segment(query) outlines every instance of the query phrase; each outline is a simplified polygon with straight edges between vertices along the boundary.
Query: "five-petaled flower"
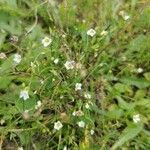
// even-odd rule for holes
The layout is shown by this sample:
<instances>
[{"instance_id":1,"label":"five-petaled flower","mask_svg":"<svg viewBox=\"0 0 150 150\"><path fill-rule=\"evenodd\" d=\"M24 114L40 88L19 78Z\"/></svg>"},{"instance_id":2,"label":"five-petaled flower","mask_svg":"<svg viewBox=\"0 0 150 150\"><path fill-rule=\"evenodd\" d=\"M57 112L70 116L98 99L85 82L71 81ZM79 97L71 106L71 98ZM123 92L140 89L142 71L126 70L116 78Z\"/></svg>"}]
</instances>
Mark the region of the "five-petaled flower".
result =
<instances>
[{"instance_id":1,"label":"five-petaled flower","mask_svg":"<svg viewBox=\"0 0 150 150\"><path fill-rule=\"evenodd\" d=\"M52 43L52 39L46 36L46 37L42 39L42 43L44 47L46 47Z\"/></svg>"},{"instance_id":2,"label":"five-petaled flower","mask_svg":"<svg viewBox=\"0 0 150 150\"><path fill-rule=\"evenodd\" d=\"M55 64L58 64L59 60L57 57L54 61Z\"/></svg>"},{"instance_id":3,"label":"five-petaled flower","mask_svg":"<svg viewBox=\"0 0 150 150\"><path fill-rule=\"evenodd\" d=\"M75 91L77 91L82 89L82 84L80 83L76 83L75 87Z\"/></svg>"},{"instance_id":4,"label":"five-petaled flower","mask_svg":"<svg viewBox=\"0 0 150 150\"><path fill-rule=\"evenodd\" d=\"M137 71L137 73L142 73L143 71L143 69L142 68L138 68Z\"/></svg>"},{"instance_id":5,"label":"five-petaled flower","mask_svg":"<svg viewBox=\"0 0 150 150\"><path fill-rule=\"evenodd\" d=\"M79 127L84 128L85 126L85 122L84 121L80 121L77 123Z\"/></svg>"},{"instance_id":6,"label":"five-petaled flower","mask_svg":"<svg viewBox=\"0 0 150 150\"><path fill-rule=\"evenodd\" d=\"M92 135L96 132L92 129L90 131L91 136Z\"/></svg>"},{"instance_id":7,"label":"five-petaled flower","mask_svg":"<svg viewBox=\"0 0 150 150\"><path fill-rule=\"evenodd\" d=\"M62 123L59 121L58 121L54 123L54 129L59 130L63 127Z\"/></svg>"},{"instance_id":8,"label":"five-petaled flower","mask_svg":"<svg viewBox=\"0 0 150 150\"><path fill-rule=\"evenodd\" d=\"M91 108L90 107L90 106L87 102L85 105L86 110L87 109Z\"/></svg>"},{"instance_id":9,"label":"five-petaled flower","mask_svg":"<svg viewBox=\"0 0 150 150\"><path fill-rule=\"evenodd\" d=\"M86 92L85 94L84 92L84 97L87 99L91 99L91 95L90 94Z\"/></svg>"},{"instance_id":10,"label":"five-petaled flower","mask_svg":"<svg viewBox=\"0 0 150 150\"><path fill-rule=\"evenodd\" d=\"M14 56L13 60L16 66L17 65L21 62L22 57L21 59L21 54L20 56L17 52L15 55L14 53Z\"/></svg>"},{"instance_id":11,"label":"five-petaled flower","mask_svg":"<svg viewBox=\"0 0 150 150\"><path fill-rule=\"evenodd\" d=\"M101 35L102 36L106 36L108 33L109 32L104 30L100 33Z\"/></svg>"},{"instance_id":12,"label":"five-petaled flower","mask_svg":"<svg viewBox=\"0 0 150 150\"><path fill-rule=\"evenodd\" d=\"M96 33L97 32L93 29L90 29L87 31L87 35L91 36L92 38Z\"/></svg>"},{"instance_id":13,"label":"five-petaled flower","mask_svg":"<svg viewBox=\"0 0 150 150\"><path fill-rule=\"evenodd\" d=\"M67 70L70 70L74 68L75 66L75 61L71 60L73 61L66 61L66 63L64 65Z\"/></svg>"},{"instance_id":14,"label":"five-petaled flower","mask_svg":"<svg viewBox=\"0 0 150 150\"><path fill-rule=\"evenodd\" d=\"M24 101L25 100L29 99L29 95L27 90L22 90L20 93L20 99L21 97Z\"/></svg>"},{"instance_id":15,"label":"five-petaled flower","mask_svg":"<svg viewBox=\"0 0 150 150\"><path fill-rule=\"evenodd\" d=\"M133 122L136 123L137 123L141 121L140 116L141 115L137 114L133 116Z\"/></svg>"},{"instance_id":16,"label":"five-petaled flower","mask_svg":"<svg viewBox=\"0 0 150 150\"><path fill-rule=\"evenodd\" d=\"M42 103L41 101L37 101L37 104L35 105L35 109L37 109L41 107Z\"/></svg>"}]
</instances>

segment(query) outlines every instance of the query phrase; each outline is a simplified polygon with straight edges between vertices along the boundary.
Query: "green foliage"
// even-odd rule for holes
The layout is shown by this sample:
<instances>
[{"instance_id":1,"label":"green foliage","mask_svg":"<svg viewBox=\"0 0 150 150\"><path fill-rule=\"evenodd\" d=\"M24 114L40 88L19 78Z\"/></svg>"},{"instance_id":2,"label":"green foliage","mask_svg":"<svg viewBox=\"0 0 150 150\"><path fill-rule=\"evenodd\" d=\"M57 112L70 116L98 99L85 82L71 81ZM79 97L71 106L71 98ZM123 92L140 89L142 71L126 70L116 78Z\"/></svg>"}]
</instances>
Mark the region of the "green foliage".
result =
<instances>
[{"instance_id":1,"label":"green foliage","mask_svg":"<svg viewBox=\"0 0 150 150\"><path fill-rule=\"evenodd\" d=\"M147 6L148 2L145 0L120 1L116 0L49 0L42 1L32 0L0 0L0 126L1 144L0 149L9 149L9 144L15 149L22 147L28 150L36 149L39 150L48 150L50 149L65 150L65 146L71 150L78 150L137 149L146 150L150 149L149 115L150 111L150 40L149 32L150 26L150 10ZM88 29L94 29L96 33L93 37L87 34ZM66 66L66 61L72 61L73 68L68 70ZM82 83L81 89L76 90L76 83ZM62 127L57 126L58 120L62 125ZM46 47L43 41L49 42Z\"/></svg>"}]
</instances>

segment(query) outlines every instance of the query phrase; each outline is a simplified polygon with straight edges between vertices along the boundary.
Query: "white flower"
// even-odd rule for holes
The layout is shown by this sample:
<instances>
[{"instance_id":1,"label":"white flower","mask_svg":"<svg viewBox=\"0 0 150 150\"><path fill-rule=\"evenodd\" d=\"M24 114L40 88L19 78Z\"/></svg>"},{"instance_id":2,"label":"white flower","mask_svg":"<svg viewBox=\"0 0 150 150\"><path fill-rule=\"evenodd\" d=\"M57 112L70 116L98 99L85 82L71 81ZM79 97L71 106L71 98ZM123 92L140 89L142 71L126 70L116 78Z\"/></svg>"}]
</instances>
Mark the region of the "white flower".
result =
<instances>
[{"instance_id":1,"label":"white flower","mask_svg":"<svg viewBox=\"0 0 150 150\"><path fill-rule=\"evenodd\" d=\"M90 29L87 31L87 35L91 36L92 38L96 33L97 32L93 29Z\"/></svg>"},{"instance_id":2,"label":"white flower","mask_svg":"<svg viewBox=\"0 0 150 150\"><path fill-rule=\"evenodd\" d=\"M63 150L67 150L67 146L64 146Z\"/></svg>"},{"instance_id":3,"label":"white flower","mask_svg":"<svg viewBox=\"0 0 150 150\"><path fill-rule=\"evenodd\" d=\"M52 40L51 38L50 40L50 38L46 36L46 37L42 39L42 43L44 47L46 47L51 44Z\"/></svg>"},{"instance_id":4,"label":"white flower","mask_svg":"<svg viewBox=\"0 0 150 150\"><path fill-rule=\"evenodd\" d=\"M19 147L18 150L23 150L23 147Z\"/></svg>"},{"instance_id":5,"label":"white flower","mask_svg":"<svg viewBox=\"0 0 150 150\"><path fill-rule=\"evenodd\" d=\"M140 116L141 115L137 114L133 116L133 122L136 123L140 122L141 118L140 120Z\"/></svg>"},{"instance_id":6,"label":"white flower","mask_svg":"<svg viewBox=\"0 0 150 150\"><path fill-rule=\"evenodd\" d=\"M35 109L37 109L41 107L42 103L41 101L37 101L37 104L35 105Z\"/></svg>"},{"instance_id":7,"label":"white flower","mask_svg":"<svg viewBox=\"0 0 150 150\"><path fill-rule=\"evenodd\" d=\"M29 99L29 95L27 90L22 90L20 93L20 98L24 98L22 99L25 100Z\"/></svg>"},{"instance_id":8,"label":"white flower","mask_svg":"<svg viewBox=\"0 0 150 150\"><path fill-rule=\"evenodd\" d=\"M66 38L66 35L64 34L61 36L64 38Z\"/></svg>"},{"instance_id":9,"label":"white flower","mask_svg":"<svg viewBox=\"0 0 150 150\"><path fill-rule=\"evenodd\" d=\"M39 108L42 104L41 101L37 101L37 105Z\"/></svg>"},{"instance_id":10,"label":"white flower","mask_svg":"<svg viewBox=\"0 0 150 150\"><path fill-rule=\"evenodd\" d=\"M75 91L81 90L82 86L82 84L80 83L76 83L75 87Z\"/></svg>"},{"instance_id":11,"label":"white flower","mask_svg":"<svg viewBox=\"0 0 150 150\"><path fill-rule=\"evenodd\" d=\"M142 68L138 68L137 71L138 73L142 73L143 71L143 69Z\"/></svg>"},{"instance_id":12,"label":"white flower","mask_svg":"<svg viewBox=\"0 0 150 150\"><path fill-rule=\"evenodd\" d=\"M10 40L13 42L18 42L18 37L14 35L10 37Z\"/></svg>"},{"instance_id":13,"label":"white flower","mask_svg":"<svg viewBox=\"0 0 150 150\"><path fill-rule=\"evenodd\" d=\"M100 36L105 36L109 33L108 32L104 30L100 33L102 35Z\"/></svg>"},{"instance_id":14,"label":"white flower","mask_svg":"<svg viewBox=\"0 0 150 150\"><path fill-rule=\"evenodd\" d=\"M128 15L124 15L123 17L126 22L128 19L130 19L130 16Z\"/></svg>"},{"instance_id":15,"label":"white flower","mask_svg":"<svg viewBox=\"0 0 150 150\"><path fill-rule=\"evenodd\" d=\"M21 54L20 56L17 52L17 54L15 54L13 60L16 66L17 65L21 62Z\"/></svg>"},{"instance_id":16,"label":"white flower","mask_svg":"<svg viewBox=\"0 0 150 150\"><path fill-rule=\"evenodd\" d=\"M128 16L126 12L122 10L122 11L119 12L119 15L123 17L122 18L126 21L131 18L130 17L129 14Z\"/></svg>"},{"instance_id":17,"label":"white flower","mask_svg":"<svg viewBox=\"0 0 150 150\"><path fill-rule=\"evenodd\" d=\"M91 95L88 93L84 93L84 97L87 99L91 99Z\"/></svg>"},{"instance_id":18,"label":"white flower","mask_svg":"<svg viewBox=\"0 0 150 150\"><path fill-rule=\"evenodd\" d=\"M87 103L86 102L85 108L88 109L90 108L89 104Z\"/></svg>"},{"instance_id":19,"label":"white flower","mask_svg":"<svg viewBox=\"0 0 150 150\"><path fill-rule=\"evenodd\" d=\"M78 116L79 117L84 115L83 111L79 110L77 111L75 111L71 114L74 116Z\"/></svg>"},{"instance_id":20,"label":"white flower","mask_svg":"<svg viewBox=\"0 0 150 150\"><path fill-rule=\"evenodd\" d=\"M61 94L60 99L63 99L65 97L62 95Z\"/></svg>"},{"instance_id":21,"label":"white flower","mask_svg":"<svg viewBox=\"0 0 150 150\"><path fill-rule=\"evenodd\" d=\"M40 108L42 104L41 101L37 101L37 105L36 103L35 108L36 109Z\"/></svg>"},{"instance_id":22,"label":"white flower","mask_svg":"<svg viewBox=\"0 0 150 150\"><path fill-rule=\"evenodd\" d=\"M32 68L35 68L36 66L32 61L30 65Z\"/></svg>"},{"instance_id":23,"label":"white flower","mask_svg":"<svg viewBox=\"0 0 150 150\"><path fill-rule=\"evenodd\" d=\"M94 130L90 130L90 134L92 135L96 132Z\"/></svg>"},{"instance_id":24,"label":"white flower","mask_svg":"<svg viewBox=\"0 0 150 150\"><path fill-rule=\"evenodd\" d=\"M76 116L76 112L75 111L71 114L74 116Z\"/></svg>"},{"instance_id":25,"label":"white flower","mask_svg":"<svg viewBox=\"0 0 150 150\"><path fill-rule=\"evenodd\" d=\"M40 82L43 86L44 83L44 80L41 79Z\"/></svg>"},{"instance_id":26,"label":"white flower","mask_svg":"<svg viewBox=\"0 0 150 150\"><path fill-rule=\"evenodd\" d=\"M75 61L66 61L66 63L64 65L67 70L70 70L74 68L75 66Z\"/></svg>"},{"instance_id":27,"label":"white flower","mask_svg":"<svg viewBox=\"0 0 150 150\"><path fill-rule=\"evenodd\" d=\"M85 122L84 121L80 121L77 123L79 127L84 128L85 126Z\"/></svg>"},{"instance_id":28,"label":"white flower","mask_svg":"<svg viewBox=\"0 0 150 150\"><path fill-rule=\"evenodd\" d=\"M55 64L58 64L59 60L57 57L54 61Z\"/></svg>"},{"instance_id":29,"label":"white flower","mask_svg":"<svg viewBox=\"0 0 150 150\"><path fill-rule=\"evenodd\" d=\"M2 52L1 54L0 52L0 59L5 59L6 58L6 54Z\"/></svg>"},{"instance_id":30,"label":"white flower","mask_svg":"<svg viewBox=\"0 0 150 150\"><path fill-rule=\"evenodd\" d=\"M63 127L62 123L59 121L58 121L54 123L54 129L59 130Z\"/></svg>"},{"instance_id":31,"label":"white flower","mask_svg":"<svg viewBox=\"0 0 150 150\"><path fill-rule=\"evenodd\" d=\"M2 120L1 118L0 123L2 126L5 122L5 120L3 119Z\"/></svg>"}]
</instances>

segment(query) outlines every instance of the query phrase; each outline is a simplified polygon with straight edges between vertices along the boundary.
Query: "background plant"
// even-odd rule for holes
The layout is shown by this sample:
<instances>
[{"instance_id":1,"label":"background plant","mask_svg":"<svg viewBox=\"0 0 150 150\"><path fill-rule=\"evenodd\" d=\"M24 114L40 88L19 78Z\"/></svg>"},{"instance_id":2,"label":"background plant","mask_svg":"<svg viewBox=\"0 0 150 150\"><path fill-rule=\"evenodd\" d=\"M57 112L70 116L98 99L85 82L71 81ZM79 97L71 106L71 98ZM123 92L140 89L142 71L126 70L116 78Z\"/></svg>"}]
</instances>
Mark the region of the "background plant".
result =
<instances>
[{"instance_id":1,"label":"background plant","mask_svg":"<svg viewBox=\"0 0 150 150\"><path fill-rule=\"evenodd\" d=\"M145 0L133 0L129 1L117 0L110 1L108 0L66 0L57 2L52 0L39 1L33 0L1 0L0 3L0 94L0 141L1 149L17 149L21 147L28 150L33 149L45 150L54 149L65 149L65 147L72 149L84 149L89 150L106 149L141 149L146 150L150 148L150 128L149 124L150 92L150 38L149 34L150 30L150 13L149 2ZM28 92L29 98L20 97L20 92L24 90ZM86 34L89 29L93 29L97 33L92 37ZM48 46L44 46L42 40L46 37L51 41ZM72 69L67 69L64 64L68 62L72 61ZM139 114L140 120L135 123L134 116ZM18 57L14 59L17 53Z\"/></svg>"}]
</instances>

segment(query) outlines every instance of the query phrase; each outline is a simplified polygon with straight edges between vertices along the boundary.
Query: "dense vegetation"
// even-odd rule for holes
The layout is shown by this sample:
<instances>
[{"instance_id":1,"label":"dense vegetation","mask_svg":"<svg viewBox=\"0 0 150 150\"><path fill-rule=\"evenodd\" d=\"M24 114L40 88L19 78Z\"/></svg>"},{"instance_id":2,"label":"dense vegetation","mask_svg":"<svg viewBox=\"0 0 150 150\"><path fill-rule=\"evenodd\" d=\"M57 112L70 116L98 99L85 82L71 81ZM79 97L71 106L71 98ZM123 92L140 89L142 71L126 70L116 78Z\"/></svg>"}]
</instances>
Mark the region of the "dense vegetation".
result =
<instances>
[{"instance_id":1,"label":"dense vegetation","mask_svg":"<svg viewBox=\"0 0 150 150\"><path fill-rule=\"evenodd\" d=\"M59 0L0 0L0 149L5 150L69 150L114 150L118 149L127 150L150 150L150 47L150 4L149 0Z\"/></svg>"}]
</instances>

